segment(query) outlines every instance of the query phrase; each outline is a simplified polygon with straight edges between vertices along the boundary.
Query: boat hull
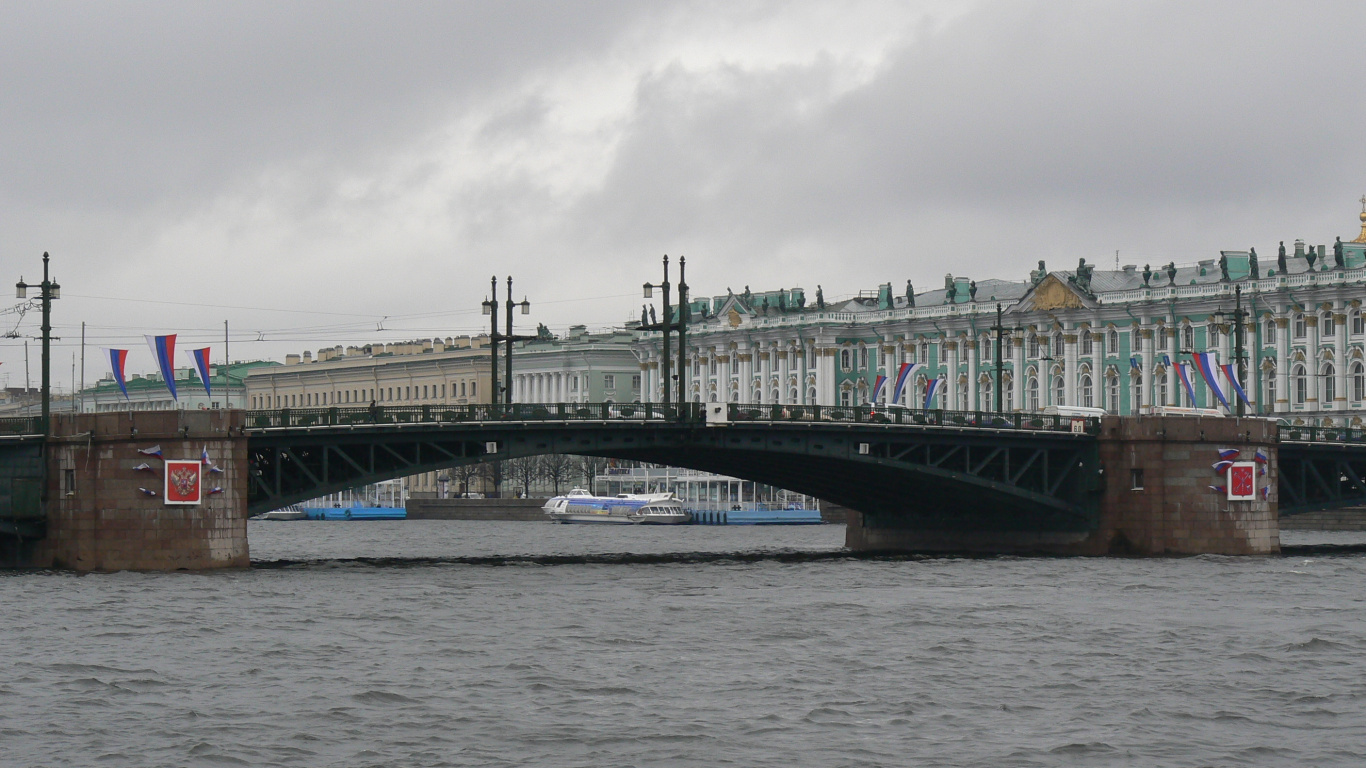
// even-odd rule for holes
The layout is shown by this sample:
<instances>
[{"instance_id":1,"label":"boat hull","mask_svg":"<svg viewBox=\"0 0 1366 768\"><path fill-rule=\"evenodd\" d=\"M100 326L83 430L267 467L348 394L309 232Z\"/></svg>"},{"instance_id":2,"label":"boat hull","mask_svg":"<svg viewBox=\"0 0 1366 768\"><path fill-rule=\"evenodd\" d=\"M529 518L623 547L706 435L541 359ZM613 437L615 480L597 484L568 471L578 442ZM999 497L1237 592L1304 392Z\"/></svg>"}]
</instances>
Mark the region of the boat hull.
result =
<instances>
[{"instance_id":1,"label":"boat hull","mask_svg":"<svg viewBox=\"0 0 1366 768\"><path fill-rule=\"evenodd\" d=\"M314 520L399 520L406 519L406 508L384 507L321 507L307 509L307 519Z\"/></svg>"}]
</instances>

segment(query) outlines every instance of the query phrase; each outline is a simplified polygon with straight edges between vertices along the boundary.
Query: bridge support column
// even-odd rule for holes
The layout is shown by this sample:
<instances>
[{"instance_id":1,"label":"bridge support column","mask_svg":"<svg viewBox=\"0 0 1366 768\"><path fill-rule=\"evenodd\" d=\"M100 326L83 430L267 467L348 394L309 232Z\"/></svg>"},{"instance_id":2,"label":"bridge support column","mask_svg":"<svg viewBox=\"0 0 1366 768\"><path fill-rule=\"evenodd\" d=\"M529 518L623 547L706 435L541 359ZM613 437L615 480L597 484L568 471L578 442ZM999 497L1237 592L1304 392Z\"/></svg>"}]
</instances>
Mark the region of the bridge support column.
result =
<instances>
[{"instance_id":1,"label":"bridge support column","mask_svg":"<svg viewBox=\"0 0 1366 768\"><path fill-rule=\"evenodd\" d=\"M203 410L66 415L54 416L53 435L47 450L47 535L34 551L32 566L68 569L80 572L130 570L199 570L249 566L246 530L247 438L242 435L242 411ZM204 501L196 506L167 506L163 497L164 459L138 452L159 445L163 458L197 460L206 449L211 463L225 471L214 474L203 468ZM222 492L207 493L218 486Z\"/></svg>"},{"instance_id":2,"label":"bridge support column","mask_svg":"<svg viewBox=\"0 0 1366 768\"><path fill-rule=\"evenodd\" d=\"M1036 517L1021 513L1006 529L954 524L971 505L966 499L962 509L936 510L943 514L907 514L905 527L899 527L895 516L874 517L850 511L845 545L853 550L876 551L1164 556L1206 554L1245 555L1279 553L1277 428L1268 420L1175 416L1107 417L1103 418L1098 447L1101 472L1097 513L1091 526L1063 529L1038 524ZM1239 449L1239 460L1251 460L1258 449L1268 456L1267 475L1257 478L1258 489L1271 488L1266 500L1232 502L1209 486L1223 486L1226 480L1212 471L1222 448ZM915 527L915 520L936 519L938 528ZM1085 482L1084 475L1068 482Z\"/></svg>"}]
</instances>

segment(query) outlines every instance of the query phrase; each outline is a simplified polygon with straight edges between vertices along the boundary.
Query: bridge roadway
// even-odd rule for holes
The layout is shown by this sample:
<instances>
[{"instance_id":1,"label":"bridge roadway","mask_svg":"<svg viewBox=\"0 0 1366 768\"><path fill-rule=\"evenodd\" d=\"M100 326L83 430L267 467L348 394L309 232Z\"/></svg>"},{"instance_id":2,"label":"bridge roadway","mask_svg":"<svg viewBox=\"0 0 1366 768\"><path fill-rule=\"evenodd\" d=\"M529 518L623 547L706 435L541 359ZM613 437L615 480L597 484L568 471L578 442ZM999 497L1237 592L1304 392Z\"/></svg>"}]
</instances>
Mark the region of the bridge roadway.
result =
<instances>
[{"instance_id":1,"label":"bridge roadway","mask_svg":"<svg viewBox=\"0 0 1366 768\"><path fill-rule=\"evenodd\" d=\"M652 404L557 404L549 405L334 408L247 412L251 471L248 506L254 513L362 484L460 465L552 453L588 455L637 460L731 475L797 491L859 510L869 516L912 516L926 526L1084 530L1094 524L1098 475L1097 420L1047 416L795 406L730 406L726 424L707 423L698 404L690 404L681 411Z\"/></svg>"}]
</instances>

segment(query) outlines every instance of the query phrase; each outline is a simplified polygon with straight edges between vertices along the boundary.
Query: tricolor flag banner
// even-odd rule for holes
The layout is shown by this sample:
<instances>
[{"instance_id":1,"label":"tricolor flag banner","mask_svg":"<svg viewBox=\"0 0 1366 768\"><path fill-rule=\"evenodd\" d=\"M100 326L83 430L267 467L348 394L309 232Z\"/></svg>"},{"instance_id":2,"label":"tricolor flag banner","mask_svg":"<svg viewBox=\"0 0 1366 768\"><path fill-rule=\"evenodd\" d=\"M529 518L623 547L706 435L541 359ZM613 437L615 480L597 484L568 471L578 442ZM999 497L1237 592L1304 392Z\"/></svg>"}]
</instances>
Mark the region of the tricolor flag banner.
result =
<instances>
[{"instance_id":1,"label":"tricolor flag banner","mask_svg":"<svg viewBox=\"0 0 1366 768\"><path fill-rule=\"evenodd\" d=\"M163 458L162 450L159 444L150 448L144 449L138 449L137 453L154 457Z\"/></svg>"},{"instance_id":2,"label":"tricolor flag banner","mask_svg":"<svg viewBox=\"0 0 1366 768\"><path fill-rule=\"evenodd\" d=\"M1240 454L1240 449L1232 448L1219 449L1218 454L1222 460L1235 460Z\"/></svg>"},{"instance_id":3,"label":"tricolor flag banner","mask_svg":"<svg viewBox=\"0 0 1366 768\"><path fill-rule=\"evenodd\" d=\"M211 466L212 463L207 452L207 447L203 446L201 452L201 458L200 456L201 463L207 466Z\"/></svg>"},{"instance_id":4,"label":"tricolor flag banner","mask_svg":"<svg viewBox=\"0 0 1366 768\"><path fill-rule=\"evenodd\" d=\"M1196 398L1187 371L1188 364L1179 363L1173 363L1173 366L1176 370L1180 380L1188 396L1191 407L1196 407Z\"/></svg>"},{"instance_id":5,"label":"tricolor flag banner","mask_svg":"<svg viewBox=\"0 0 1366 768\"><path fill-rule=\"evenodd\" d=\"M927 383L924 404L924 409L928 411L931 407L938 390L941 380L937 378L933 378Z\"/></svg>"},{"instance_id":6,"label":"tricolor flag banner","mask_svg":"<svg viewBox=\"0 0 1366 768\"><path fill-rule=\"evenodd\" d=\"M1217 399L1227 410L1232 410L1226 396L1219 384L1217 378L1218 365L1215 353L1206 351L1192 354L1194 366Z\"/></svg>"},{"instance_id":7,"label":"tricolor flag banner","mask_svg":"<svg viewBox=\"0 0 1366 768\"><path fill-rule=\"evenodd\" d=\"M1213 471L1218 474L1221 474L1227 471L1235 462L1228 460L1222 460L1213 464Z\"/></svg>"},{"instance_id":8,"label":"tricolor flag banner","mask_svg":"<svg viewBox=\"0 0 1366 768\"><path fill-rule=\"evenodd\" d=\"M1252 462L1236 462L1228 469L1227 482L1227 499L1251 501L1256 499L1256 464Z\"/></svg>"},{"instance_id":9,"label":"tricolor flag banner","mask_svg":"<svg viewBox=\"0 0 1366 768\"><path fill-rule=\"evenodd\" d=\"M1234 392L1241 398L1244 403L1250 405L1250 402L1233 369L1233 364L1225 364L1221 366L1227 381L1229 382Z\"/></svg>"},{"instance_id":10,"label":"tricolor flag banner","mask_svg":"<svg viewBox=\"0 0 1366 768\"><path fill-rule=\"evenodd\" d=\"M1137 356L1131 356L1129 361L1131 366L1131 370L1140 370L1141 368Z\"/></svg>"},{"instance_id":11,"label":"tricolor flag banner","mask_svg":"<svg viewBox=\"0 0 1366 768\"><path fill-rule=\"evenodd\" d=\"M1225 493L1227 489L1225 486L1211 485L1207 487L1213 491L1220 493Z\"/></svg>"},{"instance_id":12,"label":"tricolor flag banner","mask_svg":"<svg viewBox=\"0 0 1366 768\"><path fill-rule=\"evenodd\" d=\"M894 387L893 392L892 401L898 403L902 402L902 397L906 383L912 374L921 367L920 363L911 364L909 363L903 363L900 367Z\"/></svg>"},{"instance_id":13,"label":"tricolor flag banner","mask_svg":"<svg viewBox=\"0 0 1366 768\"><path fill-rule=\"evenodd\" d=\"M210 358L210 348L206 348L190 350L194 364L207 395L211 396L209 372Z\"/></svg>"},{"instance_id":14,"label":"tricolor flag banner","mask_svg":"<svg viewBox=\"0 0 1366 768\"><path fill-rule=\"evenodd\" d=\"M104 350L108 357L114 377L126 399L129 399L126 383L126 361L129 350L119 349L106 349Z\"/></svg>"},{"instance_id":15,"label":"tricolor flag banner","mask_svg":"<svg viewBox=\"0 0 1366 768\"><path fill-rule=\"evenodd\" d=\"M876 377L870 402L877 403L887 380L886 376L880 374Z\"/></svg>"},{"instance_id":16,"label":"tricolor flag banner","mask_svg":"<svg viewBox=\"0 0 1366 768\"><path fill-rule=\"evenodd\" d=\"M1267 455L1262 449L1258 448L1255 452L1253 458L1254 462L1261 464L1268 464L1269 458Z\"/></svg>"},{"instance_id":17,"label":"tricolor flag banner","mask_svg":"<svg viewBox=\"0 0 1366 768\"><path fill-rule=\"evenodd\" d=\"M159 336L144 336L157 362L165 383L174 400L178 400L174 377L174 351L176 334Z\"/></svg>"}]
</instances>

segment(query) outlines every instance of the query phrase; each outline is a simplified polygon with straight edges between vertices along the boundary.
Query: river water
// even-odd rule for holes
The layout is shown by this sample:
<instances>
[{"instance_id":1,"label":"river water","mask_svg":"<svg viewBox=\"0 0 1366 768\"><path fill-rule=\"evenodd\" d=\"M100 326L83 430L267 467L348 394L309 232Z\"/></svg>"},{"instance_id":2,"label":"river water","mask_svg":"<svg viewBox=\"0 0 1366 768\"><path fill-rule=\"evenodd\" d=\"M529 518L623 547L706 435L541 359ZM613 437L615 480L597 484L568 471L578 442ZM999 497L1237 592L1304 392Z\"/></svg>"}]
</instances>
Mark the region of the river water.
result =
<instances>
[{"instance_id":1,"label":"river water","mask_svg":"<svg viewBox=\"0 0 1366 768\"><path fill-rule=\"evenodd\" d=\"M617 528L466 522L250 522L254 570L206 575L0 573L0 766L911 766L1361 766L1366 755L1366 556L1318 554L1271 558L1093 559L862 559L823 557L842 545L842 526ZM1362 542L1361 536L1286 533L1287 543ZM760 553L818 553L808 556L718 558L667 553Z\"/></svg>"}]
</instances>

